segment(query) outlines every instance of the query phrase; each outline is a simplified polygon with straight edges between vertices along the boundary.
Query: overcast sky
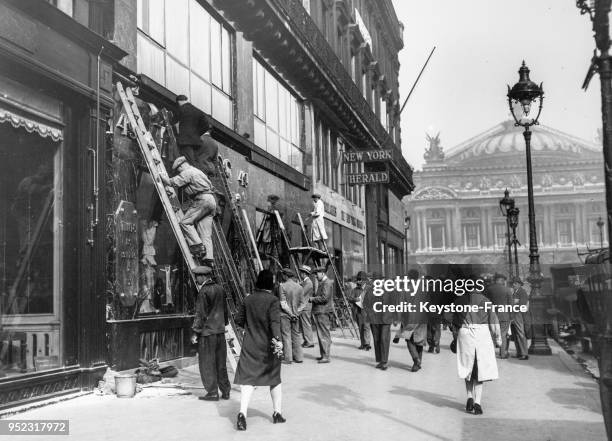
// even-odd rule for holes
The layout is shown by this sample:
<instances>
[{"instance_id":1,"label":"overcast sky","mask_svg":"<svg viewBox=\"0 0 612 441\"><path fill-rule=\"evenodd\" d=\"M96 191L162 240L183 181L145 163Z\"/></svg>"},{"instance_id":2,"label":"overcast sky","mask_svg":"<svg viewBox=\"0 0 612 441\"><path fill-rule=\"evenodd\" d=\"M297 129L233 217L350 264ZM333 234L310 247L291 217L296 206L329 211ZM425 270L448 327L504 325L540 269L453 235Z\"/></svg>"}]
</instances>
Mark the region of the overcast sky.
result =
<instances>
[{"instance_id":1,"label":"overcast sky","mask_svg":"<svg viewBox=\"0 0 612 441\"><path fill-rule=\"evenodd\" d=\"M573 0L518 0L508 1L476 0L439 0L435 1L393 0L399 19L405 24L404 39L405 48L400 52L400 102L404 100L433 46L438 47L402 114L402 146L409 163L419 170L422 166L426 131L440 132L441 143L446 151L463 141L488 129L510 117L506 100L507 84L513 85L518 79L518 69L524 58L531 71L531 80L544 83L545 99L540 122L556 129L593 141L601 125L599 77L595 75L587 92L581 89L594 47L591 23L587 16L581 16Z\"/></svg>"}]
</instances>

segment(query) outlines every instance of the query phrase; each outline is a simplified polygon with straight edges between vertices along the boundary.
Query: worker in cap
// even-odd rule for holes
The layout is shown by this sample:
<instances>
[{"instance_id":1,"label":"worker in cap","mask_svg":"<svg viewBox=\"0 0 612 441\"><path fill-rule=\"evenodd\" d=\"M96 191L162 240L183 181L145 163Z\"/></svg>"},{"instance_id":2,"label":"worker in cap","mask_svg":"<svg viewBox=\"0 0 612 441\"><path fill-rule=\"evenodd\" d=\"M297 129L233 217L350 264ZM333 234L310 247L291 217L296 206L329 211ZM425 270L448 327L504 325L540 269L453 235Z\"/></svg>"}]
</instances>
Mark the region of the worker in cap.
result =
<instances>
[{"instance_id":1,"label":"worker in cap","mask_svg":"<svg viewBox=\"0 0 612 441\"><path fill-rule=\"evenodd\" d=\"M305 306L304 307L299 315L300 329L303 340L302 348L313 348L314 346L312 309L312 304L309 300L314 294L314 285L311 274L312 274L312 268L307 265L300 265L299 270L303 277L301 284L303 290L303 294L305 302Z\"/></svg>"},{"instance_id":2,"label":"worker in cap","mask_svg":"<svg viewBox=\"0 0 612 441\"><path fill-rule=\"evenodd\" d=\"M164 174L160 175L162 182L167 186L182 188L189 199L189 204L179 224L192 253L197 261L204 263L209 266L213 266L212 224L217 205L210 180L205 173L191 165L185 157L181 156L174 161L173 168L178 174L171 178ZM197 227L202 232L202 238L198 233Z\"/></svg>"},{"instance_id":3,"label":"worker in cap","mask_svg":"<svg viewBox=\"0 0 612 441\"><path fill-rule=\"evenodd\" d=\"M369 322L367 319L367 314L363 306L363 301L367 291L372 289L365 271L359 271L356 276L356 286L352 291L348 293L348 299L351 304L351 308L354 320L358 328L360 340L360 345L358 349L367 351L371 350L371 331Z\"/></svg>"},{"instance_id":4,"label":"worker in cap","mask_svg":"<svg viewBox=\"0 0 612 441\"><path fill-rule=\"evenodd\" d=\"M231 387L226 366L227 354L225 336L225 327L228 323L228 316L226 304L225 291L217 282L212 268L208 266L198 266L192 270L196 276L196 280L201 283L196 304L194 321L192 327L192 343L198 345L199 370L203 385L207 393L198 399L209 401L218 401L220 396L223 399L229 399Z\"/></svg>"},{"instance_id":5,"label":"worker in cap","mask_svg":"<svg viewBox=\"0 0 612 441\"><path fill-rule=\"evenodd\" d=\"M284 357L283 363L290 364L293 362L299 363L303 363L302 337L300 327L299 316L305 307L307 302L304 298L304 291L301 285L298 283L296 274L291 268L283 268L282 271L285 280L279 284L279 293L281 312L280 316L281 322L281 336L283 345Z\"/></svg>"},{"instance_id":6,"label":"worker in cap","mask_svg":"<svg viewBox=\"0 0 612 441\"><path fill-rule=\"evenodd\" d=\"M315 295L308 300L313 304L312 312L319 342L320 356L318 359L319 363L330 363L331 335L331 315L334 311L333 300L333 294L334 282L327 277L325 266L319 266L314 269L318 282L318 286Z\"/></svg>"},{"instance_id":7,"label":"worker in cap","mask_svg":"<svg viewBox=\"0 0 612 441\"><path fill-rule=\"evenodd\" d=\"M313 244L317 245L318 244L320 248L324 248L325 242L328 237L325 229L324 214L324 205L320 194L316 193L312 195L313 205L313 210L308 217L312 218L312 238Z\"/></svg>"},{"instance_id":8,"label":"worker in cap","mask_svg":"<svg viewBox=\"0 0 612 441\"><path fill-rule=\"evenodd\" d=\"M178 105L178 109L173 118L172 123L175 127L177 134L176 139L180 155L185 156L189 163L196 167L200 167L198 156L203 144L200 137L210 129L210 125L206 116L203 112L191 104L187 96L181 94L176 97L176 101Z\"/></svg>"}]
</instances>

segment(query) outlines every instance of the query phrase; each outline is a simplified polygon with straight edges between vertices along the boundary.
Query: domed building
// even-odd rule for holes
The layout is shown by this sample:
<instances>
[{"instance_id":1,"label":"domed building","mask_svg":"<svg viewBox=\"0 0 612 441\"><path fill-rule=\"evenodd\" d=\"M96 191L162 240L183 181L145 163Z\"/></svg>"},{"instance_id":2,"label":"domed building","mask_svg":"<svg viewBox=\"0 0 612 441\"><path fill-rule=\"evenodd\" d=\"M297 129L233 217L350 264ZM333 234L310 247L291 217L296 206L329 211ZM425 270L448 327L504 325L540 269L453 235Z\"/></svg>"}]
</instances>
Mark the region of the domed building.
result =
<instances>
[{"instance_id":1,"label":"domed building","mask_svg":"<svg viewBox=\"0 0 612 441\"><path fill-rule=\"evenodd\" d=\"M435 265L453 263L479 265L484 272L502 271L508 274L507 221L500 211L499 202L507 188L520 211L519 222L516 232L519 243L518 250L521 277L527 277L529 247L525 143L521 128L515 127L513 121L506 121L444 152L438 136L427 136L429 146L424 156L426 161L422 171L414 172L416 189L406 201L407 213L411 217L409 262L420 266L424 272L436 273ZM606 228L598 225L600 218L605 219L605 189L603 177L603 158L600 146L548 127L541 125L532 129L532 161L536 220L540 259L544 275L548 276L548 264L580 262L579 252L607 244Z\"/></svg>"}]
</instances>

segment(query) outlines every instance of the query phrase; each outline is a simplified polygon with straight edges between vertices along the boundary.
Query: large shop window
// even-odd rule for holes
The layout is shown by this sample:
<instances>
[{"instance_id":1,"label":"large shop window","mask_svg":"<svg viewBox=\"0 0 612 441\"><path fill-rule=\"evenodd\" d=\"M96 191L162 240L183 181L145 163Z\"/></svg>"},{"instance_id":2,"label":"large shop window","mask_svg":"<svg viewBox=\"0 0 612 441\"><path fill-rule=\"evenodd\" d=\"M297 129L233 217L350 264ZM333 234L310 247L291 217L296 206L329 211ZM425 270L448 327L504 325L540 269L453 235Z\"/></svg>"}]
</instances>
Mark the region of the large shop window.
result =
<instances>
[{"instance_id":1,"label":"large shop window","mask_svg":"<svg viewBox=\"0 0 612 441\"><path fill-rule=\"evenodd\" d=\"M60 333L61 287L62 210L61 162L61 140L54 140L50 133L29 122L20 127L18 120L12 119L15 127L5 122L0 125L0 229L0 310L1 314L0 331L0 375L10 376L57 367L61 366Z\"/></svg>"},{"instance_id":2,"label":"large shop window","mask_svg":"<svg viewBox=\"0 0 612 441\"><path fill-rule=\"evenodd\" d=\"M195 0L138 0L137 71L149 76L175 93L188 95L192 103L225 125L233 128L232 78L231 71L232 47L230 30L222 23L210 14Z\"/></svg>"},{"instance_id":3,"label":"large shop window","mask_svg":"<svg viewBox=\"0 0 612 441\"><path fill-rule=\"evenodd\" d=\"M343 141L339 138L338 134L328 126L329 125L321 120L316 123L316 138L315 151L316 157L317 181L329 187L335 191L339 191L339 183L343 181L341 162L341 156L340 152Z\"/></svg>"},{"instance_id":4,"label":"large shop window","mask_svg":"<svg viewBox=\"0 0 612 441\"><path fill-rule=\"evenodd\" d=\"M302 130L302 102L254 57L253 62L254 125L255 131L255 144L264 149L269 153L301 172L303 171L304 152L301 148Z\"/></svg>"}]
</instances>

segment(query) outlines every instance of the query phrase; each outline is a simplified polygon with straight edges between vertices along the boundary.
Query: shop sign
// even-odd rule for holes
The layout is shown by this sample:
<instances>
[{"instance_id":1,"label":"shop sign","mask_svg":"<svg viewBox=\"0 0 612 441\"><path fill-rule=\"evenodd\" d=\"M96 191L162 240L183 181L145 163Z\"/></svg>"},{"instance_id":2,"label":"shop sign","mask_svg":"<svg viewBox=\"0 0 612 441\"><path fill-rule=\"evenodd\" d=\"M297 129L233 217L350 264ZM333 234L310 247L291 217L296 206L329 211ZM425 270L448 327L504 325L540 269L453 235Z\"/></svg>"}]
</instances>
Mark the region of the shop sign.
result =
<instances>
[{"instance_id":1,"label":"shop sign","mask_svg":"<svg viewBox=\"0 0 612 441\"><path fill-rule=\"evenodd\" d=\"M357 151L343 152L342 156L344 163L356 163L379 162L387 162L393 160L393 150L389 149L384 150L373 150Z\"/></svg>"},{"instance_id":2,"label":"shop sign","mask_svg":"<svg viewBox=\"0 0 612 441\"><path fill-rule=\"evenodd\" d=\"M369 172L353 174L347 174L346 178L348 185L365 185L370 184L389 183L389 171L382 171L380 172Z\"/></svg>"},{"instance_id":3,"label":"shop sign","mask_svg":"<svg viewBox=\"0 0 612 441\"><path fill-rule=\"evenodd\" d=\"M121 201L114 217L115 223L115 249L116 283L115 290L121 302L124 306L133 306L137 300L138 292L138 241L137 212L133 203L126 201Z\"/></svg>"}]
</instances>

